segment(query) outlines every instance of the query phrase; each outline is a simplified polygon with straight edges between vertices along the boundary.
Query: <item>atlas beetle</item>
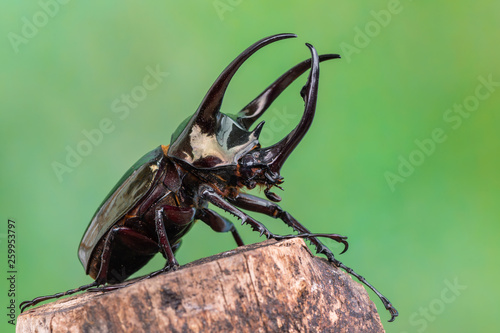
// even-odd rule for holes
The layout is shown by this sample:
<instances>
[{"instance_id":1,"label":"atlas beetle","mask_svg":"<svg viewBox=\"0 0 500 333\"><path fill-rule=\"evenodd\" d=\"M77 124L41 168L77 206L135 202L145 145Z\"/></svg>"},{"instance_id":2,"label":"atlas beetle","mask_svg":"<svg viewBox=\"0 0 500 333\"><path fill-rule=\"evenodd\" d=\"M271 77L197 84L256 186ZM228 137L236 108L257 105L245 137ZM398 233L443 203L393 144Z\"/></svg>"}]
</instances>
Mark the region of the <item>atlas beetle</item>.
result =
<instances>
[{"instance_id":1,"label":"atlas beetle","mask_svg":"<svg viewBox=\"0 0 500 333\"><path fill-rule=\"evenodd\" d=\"M392 322L398 313L390 302L362 277L336 259L331 251L319 241L317 237L327 237L343 244L345 253L348 246L345 236L334 234L313 234L286 211L276 204L282 199L270 190L274 187L280 188L283 181L280 170L287 158L308 131L315 113L319 75L319 62L340 57L336 53L319 56L312 45L307 44L312 56L289 70L280 77L244 108L233 118L220 112L223 97L231 79L242 63L263 46L282 39L297 37L293 34L278 34L258 41L240 54L219 76L207 93L197 111L173 135L169 146L162 145L145 155L130 168L111 191L94 215L81 241L78 254L87 274L93 278L94 282L68 291L48 296L42 296L20 304L21 311L40 302L86 290L112 290L125 286L119 284L142 267L159 251L167 260L164 268L145 277L149 278L162 272L174 269L179 265L174 255L181 242L181 238L189 231L195 220L201 220L218 232L231 232L238 246L244 245L232 222L209 208L209 203L233 215L266 237L278 240L295 237L307 238L316 247L316 251L326 256L330 262L356 277L376 293L390 312ZM260 123L251 131L252 125L290 84L311 67L307 82L300 92L305 102L305 111L298 125L283 139L270 147L261 148L258 138L265 122ZM300 234L282 236L271 233L264 225L245 213L241 209L252 211L280 219ZM242 192L243 188L251 189L261 185L268 200Z\"/></svg>"}]
</instances>

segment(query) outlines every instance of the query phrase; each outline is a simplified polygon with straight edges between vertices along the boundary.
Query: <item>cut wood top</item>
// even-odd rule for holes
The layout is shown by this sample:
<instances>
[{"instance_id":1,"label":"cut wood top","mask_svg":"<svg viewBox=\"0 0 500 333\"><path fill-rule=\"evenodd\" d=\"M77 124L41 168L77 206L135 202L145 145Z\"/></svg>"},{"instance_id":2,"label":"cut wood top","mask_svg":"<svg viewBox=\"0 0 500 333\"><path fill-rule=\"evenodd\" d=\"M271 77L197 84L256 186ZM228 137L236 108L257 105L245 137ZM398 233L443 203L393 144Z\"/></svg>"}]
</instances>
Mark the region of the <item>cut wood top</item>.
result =
<instances>
[{"instance_id":1,"label":"cut wood top","mask_svg":"<svg viewBox=\"0 0 500 333\"><path fill-rule=\"evenodd\" d=\"M264 332L384 332L377 310L362 285L352 280L350 276L321 258L313 256L302 239L296 238L278 242L272 240L242 247L190 263L181 267L176 271L166 273L134 283L124 288L108 292L87 292L52 302L29 310L19 316L17 322L17 332Z\"/></svg>"}]
</instances>

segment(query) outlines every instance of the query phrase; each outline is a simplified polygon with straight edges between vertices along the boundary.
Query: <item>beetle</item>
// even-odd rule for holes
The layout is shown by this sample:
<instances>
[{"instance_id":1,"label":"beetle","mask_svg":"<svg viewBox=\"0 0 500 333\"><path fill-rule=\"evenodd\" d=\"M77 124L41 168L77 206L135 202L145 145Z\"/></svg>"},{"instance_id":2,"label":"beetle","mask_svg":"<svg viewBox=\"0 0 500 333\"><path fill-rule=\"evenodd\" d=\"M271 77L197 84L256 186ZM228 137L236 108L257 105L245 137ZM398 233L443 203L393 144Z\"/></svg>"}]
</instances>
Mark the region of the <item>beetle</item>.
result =
<instances>
[{"instance_id":1,"label":"beetle","mask_svg":"<svg viewBox=\"0 0 500 333\"><path fill-rule=\"evenodd\" d=\"M236 217L256 231L270 239L280 240L295 237L307 238L316 248L317 253L324 254L332 264L345 270L357 278L377 294L391 314L391 322L399 314L387 299L362 277L336 259L331 251L319 241L317 237L326 237L343 244L345 253L348 246L346 237L336 234L313 234L277 204L282 199L270 189L275 187L280 189L284 180L280 173L281 168L288 157L310 128L315 113L318 88L320 62L341 57L335 54L326 54L319 57L313 45L306 44L311 53L311 57L288 70L245 107L234 118L220 112L222 100L231 79L242 64L259 49L271 43L296 36L292 34L278 34L260 40L249 47L233 60L212 85L195 113L173 133L169 147L162 145L143 156L121 178L105 199L94 215L82 239L78 252L79 259L94 282L68 291L47 296L43 296L20 303L21 313L28 307L43 301L86 290L113 290L124 286L118 285L146 264L159 251L166 259L166 265L160 270L143 278L148 278L166 271L175 270L179 265L175 257L183 236L188 232L196 220L201 220L217 232L231 232L237 245L242 246L243 242L232 222L209 208L211 204ZM278 96L295 80L310 68L307 82L300 92L305 104L303 116L296 127L280 141L269 147L261 147L258 139L265 122L261 122L251 131L252 126ZM272 233L261 223L247 214L243 210L264 214L281 220L299 234L280 236ZM267 199L244 193L243 188L251 189L261 186Z\"/></svg>"}]
</instances>

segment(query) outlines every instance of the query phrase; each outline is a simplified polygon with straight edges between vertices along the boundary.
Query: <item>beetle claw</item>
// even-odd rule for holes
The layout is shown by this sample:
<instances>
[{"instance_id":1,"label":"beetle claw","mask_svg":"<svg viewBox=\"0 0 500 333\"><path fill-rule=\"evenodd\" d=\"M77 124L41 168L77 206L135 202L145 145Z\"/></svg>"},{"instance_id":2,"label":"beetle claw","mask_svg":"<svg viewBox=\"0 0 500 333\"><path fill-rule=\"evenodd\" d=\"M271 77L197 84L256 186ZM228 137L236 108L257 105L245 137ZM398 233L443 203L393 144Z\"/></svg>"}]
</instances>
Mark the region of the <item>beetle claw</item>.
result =
<instances>
[{"instance_id":1,"label":"beetle claw","mask_svg":"<svg viewBox=\"0 0 500 333\"><path fill-rule=\"evenodd\" d=\"M158 273L154 275L157 275L166 272L176 271L180 266L178 263L171 264L167 262L167 263L163 268L156 272L154 273Z\"/></svg>"},{"instance_id":2,"label":"beetle claw","mask_svg":"<svg viewBox=\"0 0 500 333\"><path fill-rule=\"evenodd\" d=\"M344 245L344 248L342 252L339 253L341 254L345 253L348 249L349 247L349 243L346 241L347 237L348 236L344 236L336 234L320 234L320 236L326 237L336 241L336 242L341 243Z\"/></svg>"},{"instance_id":3,"label":"beetle claw","mask_svg":"<svg viewBox=\"0 0 500 333\"><path fill-rule=\"evenodd\" d=\"M341 254L345 253L348 249L349 245L347 241L343 241L340 243L344 244L344 250L341 252L339 253Z\"/></svg>"},{"instance_id":4,"label":"beetle claw","mask_svg":"<svg viewBox=\"0 0 500 333\"><path fill-rule=\"evenodd\" d=\"M35 304L31 301L24 301L22 302L21 302L19 306L21 313L24 312L25 309Z\"/></svg>"},{"instance_id":5,"label":"beetle claw","mask_svg":"<svg viewBox=\"0 0 500 333\"><path fill-rule=\"evenodd\" d=\"M391 319L388 320L388 322L393 322L395 319L399 314L398 312L387 299L385 300L389 303L387 304L388 305L384 304L386 308L390 313L391 315Z\"/></svg>"},{"instance_id":6,"label":"beetle claw","mask_svg":"<svg viewBox=\"0 0 500 333\"><path fill-rule=\"evenodd\" d=\"M180 267L180 265L178 264L174 264L176 265L169 266L167 270L168 271L177 271Z\"/></svg>"}]
</instances>

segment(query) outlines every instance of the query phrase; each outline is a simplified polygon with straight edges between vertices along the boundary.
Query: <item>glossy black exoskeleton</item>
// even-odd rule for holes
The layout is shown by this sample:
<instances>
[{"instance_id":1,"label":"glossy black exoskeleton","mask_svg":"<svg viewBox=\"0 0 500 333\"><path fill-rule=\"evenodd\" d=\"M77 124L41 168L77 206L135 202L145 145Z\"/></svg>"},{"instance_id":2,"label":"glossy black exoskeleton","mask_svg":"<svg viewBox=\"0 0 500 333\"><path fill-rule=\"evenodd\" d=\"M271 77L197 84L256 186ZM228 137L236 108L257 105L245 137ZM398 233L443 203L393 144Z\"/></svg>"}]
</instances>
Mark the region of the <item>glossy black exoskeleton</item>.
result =
<instances>
[{"instance_id":1,"label":"glossy black exoskeleton","mask_svg":"<svg viewBox=\"0 0 500 333\"><path fill-rule=\"evenodd\" d=\"M151 274L145 278L176 268L178 264L174 254L180 245L181 239L191 227L195 220L201 220L218 232L231 232L238 246L244 245L232 222L207 207L211 204L233 215L267 237L277 240L294 237L306 238L314 244L318 253L324 254L330 262L355 276L378 295L394 319L398 314L392 304L362 277L336 259L331 251L319 241L317 237L328 237L347 246L346 237L335 234L313 234L276 203L282 199L270 190L274 187L280 188L283 181L280 170L287 158L308 131L315 113L319 75L319 62L340 57L334 54L319 56L313 47L307 43L312 55L311 59L303 61L285 73L238 113L234 118L219 112L223 97L231 79L242 63L263 46L282 39L297 37L292 34L279 34L260 40L241 53L220 75L207 93L195 114L175 132L169 146L160 146L144 156L130 168L108 195L93 217L82 239L78 253L81 262L95 282L62 293L40 297L20 304L22 310L39 302L85 290L110 290L123 287L120 283L144 266L159 251L166 259L166 266L161 270ZM310 67L309 78L301 93L305 103L305 111L298 125L284 139L269 147L262 148L258 138L264 122L259 123L252 131L252 125L290 84ZM240 209L264 214L281 220L300 234L281 236L272 233L262 224ZM242 192L243 188L251 189L261 185L268 200Z\"/></svg>"}]
</instances>

